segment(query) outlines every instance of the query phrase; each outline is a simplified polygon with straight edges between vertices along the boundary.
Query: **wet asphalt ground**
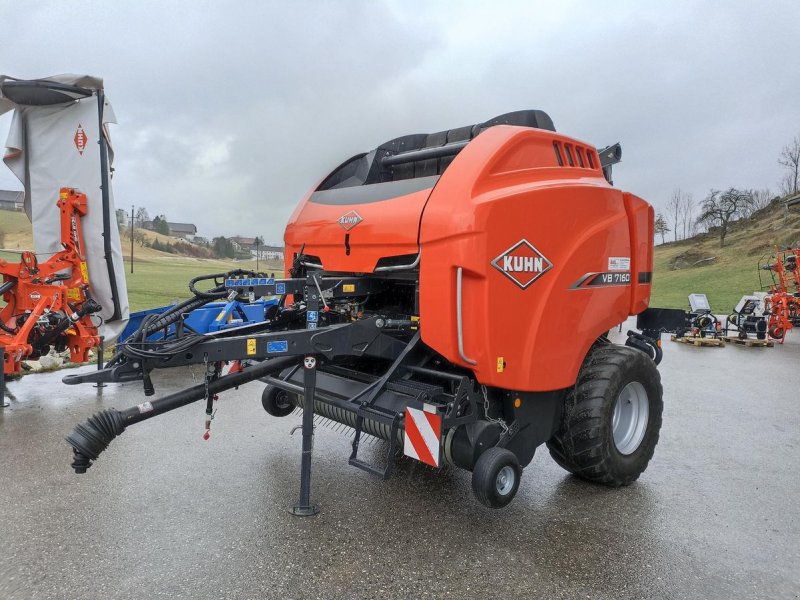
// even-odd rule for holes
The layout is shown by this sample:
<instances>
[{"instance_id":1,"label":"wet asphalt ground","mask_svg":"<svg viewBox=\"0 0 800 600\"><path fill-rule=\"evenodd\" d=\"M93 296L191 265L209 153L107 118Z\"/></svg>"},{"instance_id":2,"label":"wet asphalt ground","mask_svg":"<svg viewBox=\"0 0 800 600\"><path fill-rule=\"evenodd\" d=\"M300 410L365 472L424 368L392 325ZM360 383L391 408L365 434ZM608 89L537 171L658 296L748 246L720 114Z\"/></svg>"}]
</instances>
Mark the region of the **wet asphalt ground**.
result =
<instances>
[{"instance_id":1,"label":"wet asphalt ground","mask_svg":"<svg viewBox=\"0 0 800 600\"><path fill-rule=\"evenodd\" d=\"M1 599L294 598L769 598L800 598L800 332L792 332L786 345L773 348L696 348L666 341L662 373L666 401L660 442L647 472L629 488L609 489L585 483L560 470L542 447L526 471L516 500L501 512L485 508L472 498L469 473L455 469L437 473L405 458L398 463L394 478L385 483L347 465L349 437L318 426L314 458L313 495L323 511L313 518L292 517L286 510L299 491L300 434L288 435L301 417L270 418L260 406L261 383L222 395L210 442L201 441L204 408L197 403L131 428L118 438L86 475L75 475L69 467L71 451L62 439L77 423L104 407L126 408L143 400L140 384L111 385L100 392L90 386L66 387L59 382L64 372L27 376L9 386L16 398L0 415L0 595ZM191 371L160 372L154 380L159 396L193 383ZM376 443L364 455L378 461L386 447Z\"/></svg>"}]
</instances>

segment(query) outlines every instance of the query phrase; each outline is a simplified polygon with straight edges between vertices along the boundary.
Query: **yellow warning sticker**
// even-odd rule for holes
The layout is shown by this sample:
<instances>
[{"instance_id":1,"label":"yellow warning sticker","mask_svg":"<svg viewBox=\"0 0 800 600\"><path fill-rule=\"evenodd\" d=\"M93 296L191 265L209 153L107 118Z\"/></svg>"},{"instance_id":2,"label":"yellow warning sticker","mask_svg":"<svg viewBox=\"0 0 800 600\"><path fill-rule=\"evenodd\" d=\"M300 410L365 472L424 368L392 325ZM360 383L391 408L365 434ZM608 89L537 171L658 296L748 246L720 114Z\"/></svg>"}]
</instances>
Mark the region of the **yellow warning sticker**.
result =
<instances>
[{"instance_id":1,"label":"yellow warning sticker","mask_svg":"<svg viewBox=\"0 0 800 600\"><path fill-rule=\"evenodd\" d=\"M89 281L89 276L87 263L85 261L81 261L80 266L81 273L84 283L88 283Z\"/></svg>"},{"instance_id":2,"label":"yellow warning sticker","mask_svg":"<svg viewBox=\"0 0 800 600\"><path fill-rule=\"evenodd\" d=\"M355 284L343 284L342 289L343 292L347 293L351 293L355 292Z\"/></svg>"},{"instance_id":3,"label":"yellow warning sticker","mask_svg":"<svg viewBox=\"0 0 800 600\"><path fill-rule=\"evenodd\" d=\"M256 355L256 338L248 338L246 341L247 346L246 347L246 351L248 356Z\"/></svg>"},{"instance_id":4,"label":"yellow warning sticker","mask_svg":"<svg viewBox=\"0 0 800 600\"><path fill-rule=\"evenodd\" d=\"M67 300L80 301L81 299L81 293L79 288L68 288L66 294Z\"/></svg>"},{"instance_id":5,"label":"yellow warning sticker","mask_svg":"<svg viewBox=\"0 0 800 600\"><path fill-rule=\"evenodd\" d=\"M504 357L500 356L502 357L497 357L497 364L496 369L498 373L500 373L504 372L505 364Z\"/></svg>"}]
</instances>

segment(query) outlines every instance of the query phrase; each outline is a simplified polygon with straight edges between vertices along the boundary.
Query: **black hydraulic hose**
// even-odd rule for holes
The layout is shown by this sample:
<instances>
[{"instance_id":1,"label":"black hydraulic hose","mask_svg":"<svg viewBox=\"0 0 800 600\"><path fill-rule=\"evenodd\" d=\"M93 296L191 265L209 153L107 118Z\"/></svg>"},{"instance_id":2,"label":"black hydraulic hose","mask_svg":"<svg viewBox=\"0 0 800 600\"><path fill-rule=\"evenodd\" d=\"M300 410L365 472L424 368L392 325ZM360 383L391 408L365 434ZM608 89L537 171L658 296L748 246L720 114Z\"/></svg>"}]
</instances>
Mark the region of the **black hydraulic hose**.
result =
<instances>
[{"instance_id":1,"label":"black hydraulic hose","mask_svg":"<svg viewBox=\"0 0 800 600\"><path fill-rule=\"evenodd\" d=\"M253 274L253 272L239 269L224 273L218 273L199 276L190 280L189 287L195 296L176 305L157 315L148 315L143 321L137 331L130 336L130 341L144 343L150 335L165 329L181 320L185 314L203 306L218 298L223 297L226 293L224 285L217 286L206 292L202 292L196 289L195 284L200 281L225 277L230 277L243 274ZM123 358L123 352L117 351L107 364L107 368L116 365Z\"/></svg>"},{"instance_id":2,"label":"black hydraulic hose","mask_svg":"<svg viewBox=\"0 0 800 600\"><path fill-rule=\"evenodd\" d=\"M82 423L78 424L65 439L73 448L73 460L72 467L76 473L84 473L107 447L112 440L119 435L129 426L192 403L206 397L206 394L215 394L281 371L297 364L300 357L289 356L267 360L247 368L243 371L232 375L226 375L206 384L202 383L173 394L120 411L112 408L97 413Z\"/></svg>"},{"instance_id":3,"label":"black hydraulic hose","mask_svg":"<svg viewBox=\"0 0 800 600\"><path fill-rule=\"evenodd\" d=\"M86 315L100 312L103 307L91 298L87 298L81 306L75 311L73 315L65 314L57 323L54 328L46 333L33 344L36 348L42 348L55 340L61 334ZM73 310L71 305L69 308Z\"/></svg>"}]
</instances>

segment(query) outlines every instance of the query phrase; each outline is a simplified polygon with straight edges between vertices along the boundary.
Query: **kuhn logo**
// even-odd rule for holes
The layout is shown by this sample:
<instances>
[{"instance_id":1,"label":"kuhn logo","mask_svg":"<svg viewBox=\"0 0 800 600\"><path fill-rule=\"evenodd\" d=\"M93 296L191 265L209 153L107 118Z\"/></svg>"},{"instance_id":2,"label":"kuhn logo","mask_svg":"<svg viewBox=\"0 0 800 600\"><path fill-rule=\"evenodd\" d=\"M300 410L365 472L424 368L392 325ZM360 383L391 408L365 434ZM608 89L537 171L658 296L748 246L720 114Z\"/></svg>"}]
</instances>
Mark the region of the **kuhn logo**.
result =
<instances>
[{"instance_id":1,"label":"kuhn logo","mask_svg":"<svg viewBox=\"0 0 800 600\"><path fill-rule=\"evenodd\" d=\"M552 263L531 244L527 240L522 239L497 257L491 263L492 265L522 289L526 288L543 274L553 267Z\"/></svg>"},{"instance_id":2,"label":"kuhn logo","mask_svg":"<svg viewBox=\"0 0 800 600\"><path fill-rule=\"evenodd\" d=\"M77 149L80 155L82 155L88 144L88 139L86 134L81 124L79 124L74 137L74 142Z\"/></svg>"},{"instance_id":3,"label":"kuhn logo","mask_svg":"<svg viewBox=\"0 0 800 600\"><path fill-rule=\"evenodd\" d=\"M346 231L350 230L360 223L364 219L355 211L350 211L337 219L337 221Z\"/></svg>"}]
</instances>

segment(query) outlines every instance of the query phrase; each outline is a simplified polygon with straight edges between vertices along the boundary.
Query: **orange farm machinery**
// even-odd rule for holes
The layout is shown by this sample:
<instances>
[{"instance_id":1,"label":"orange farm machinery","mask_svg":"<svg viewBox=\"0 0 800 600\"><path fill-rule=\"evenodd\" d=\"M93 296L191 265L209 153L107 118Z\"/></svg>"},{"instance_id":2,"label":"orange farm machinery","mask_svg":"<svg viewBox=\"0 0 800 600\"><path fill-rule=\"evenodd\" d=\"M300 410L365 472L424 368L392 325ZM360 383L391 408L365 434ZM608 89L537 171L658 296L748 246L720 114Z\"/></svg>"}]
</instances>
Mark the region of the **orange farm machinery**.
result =
<instances>
[{"instance_id":1,"label":"orange farm machinery","mask_svg":"<svg viewBox=\"0 0 800 600\"><path fill-rule=\"evenodd\" d=\"M60 232L63 249L40 263L33 252L23 252L19 264L0 260L0 273L3 279L0 289L0 295L5 304L0 310L0 349L3 359L3 376L19 373L24 359L37 359L54 348L58 351L68 350L73 363L87 362L90 349L97 347L100 341L93 316L101 307L91 298L88 270L83 250L84 245L80 219L87 214L87 196L73 189L62 188L57 202L60 212Z\"/></svg>"},{"instance_id":2,"label":"orange farm machinery","mask_svg":"<svg viewBox=\"0 0 800 600\"><path fill-rule=\"evenodd\" d=\"M191 364L205 365L205 382L124 410L106 409L77 426L69 436L75 472L84 473L115 438L132 425L203 399L209 424L216 394L254 380L263 380L262 404L268 414L281 417L303 408L300 500L290 511L303 516L317 512L309 497L314 414L354 429L349 464L382 478L391 476L395 451L436 468L449 464L471 471L474 495L488 507L506 506L516 494L522 473L542 443L561 467L590 481L613 486L629 485L645 470L657 444L663 408L656 339L633 333L625 346L611 343L607 332L632 315L647 315L648 330L658 334L662 313L647 313L651 287L653 251L653 209L646 201L611 185L611 167L622 155L618 145L600 149L556 132L548 114L533 110L505 114L483 123L429 134L405 135L345 160L301 201L285 229L286 277L278 279L259 274L224 278L214 290L236 300L276 295L281 300L265 323L202 335L190 332L176 339L147 342L147 330L123 344L104 370L67 376L65 383L144 380L146 394L153 394L151 370ZM365 435L384 439L389 447L385 459L369 463L359 451ZM225 374L223 364L241 360L244 367ZM175 317L169 315L147 326L163 329Z\"/></svg>"},{"instance_id":3,"label":"orange farm machinery","mask_svg":"<svg viewBox=\"0 0 800 600\"><path fill-rule=\"evenodd\" d=\"M777 249L767 264L760 266L762 270L769 271L772 277L772 283L768 286L769 292L764 300L764 313L768 320L768 330L769 336L783 343L786 335L793 327L800 326L800 245L782 250Z\"/></svg>"}]
</instances>

